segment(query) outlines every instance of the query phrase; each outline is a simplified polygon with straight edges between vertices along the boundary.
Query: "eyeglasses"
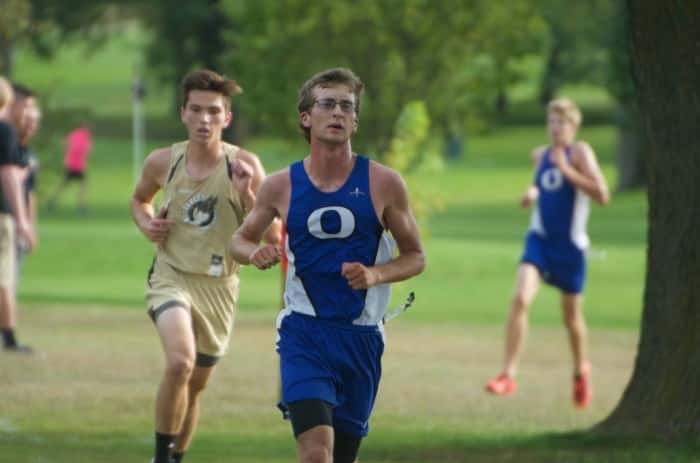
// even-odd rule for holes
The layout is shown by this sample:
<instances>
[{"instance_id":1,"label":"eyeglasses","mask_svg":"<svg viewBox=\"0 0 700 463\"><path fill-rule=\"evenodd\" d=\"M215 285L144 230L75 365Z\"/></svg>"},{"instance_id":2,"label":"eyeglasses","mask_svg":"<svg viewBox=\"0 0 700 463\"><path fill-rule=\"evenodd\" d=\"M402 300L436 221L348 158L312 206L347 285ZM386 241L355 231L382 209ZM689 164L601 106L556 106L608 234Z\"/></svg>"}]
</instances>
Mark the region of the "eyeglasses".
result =
<instances>
[{"instance_id":1,"label":"eyeglasses","mask_svg":"<svg viewBox=\"0 0 700 463\"><path fill-rule=\"evenodd\" d=\"M315 104L322 110L327 111L331 111L335 109L336 105L339 105L342 112L347 113L351 113L355 110L355 105L352 101L346 100L342 100L338 101L332 98L324 98L315 100Z\"/></svg>"}]
</instances>

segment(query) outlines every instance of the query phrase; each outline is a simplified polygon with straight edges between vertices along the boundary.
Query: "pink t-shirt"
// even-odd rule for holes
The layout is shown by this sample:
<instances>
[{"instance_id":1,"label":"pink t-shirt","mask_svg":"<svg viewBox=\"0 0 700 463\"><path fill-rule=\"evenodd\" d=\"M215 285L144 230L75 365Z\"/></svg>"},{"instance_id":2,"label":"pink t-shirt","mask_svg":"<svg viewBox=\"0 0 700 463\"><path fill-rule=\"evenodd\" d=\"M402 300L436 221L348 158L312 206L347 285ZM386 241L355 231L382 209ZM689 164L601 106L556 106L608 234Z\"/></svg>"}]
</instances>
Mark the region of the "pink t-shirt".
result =
<instances>
[{"instance_id":1,"label":"pink t-shirt","mask_svg":"<svg viewBox=\"0 0 700 463\"><path fill-rule=\"evenodd\" d=\"M66 151L64 165L69 171L82 172L86 169L87 161L91 148L91 134L89 129L85 127L81 127L72 131L66 138Z\"/></svg>"}]
</instances>

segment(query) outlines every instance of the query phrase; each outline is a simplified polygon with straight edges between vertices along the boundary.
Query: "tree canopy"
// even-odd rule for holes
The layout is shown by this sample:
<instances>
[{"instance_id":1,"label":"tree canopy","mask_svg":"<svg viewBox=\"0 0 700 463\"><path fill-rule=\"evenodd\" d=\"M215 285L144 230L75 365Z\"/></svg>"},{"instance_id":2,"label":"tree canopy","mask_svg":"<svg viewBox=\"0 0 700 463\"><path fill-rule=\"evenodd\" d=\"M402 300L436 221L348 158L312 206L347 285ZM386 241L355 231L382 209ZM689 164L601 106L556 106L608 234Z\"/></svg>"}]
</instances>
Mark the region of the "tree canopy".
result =
<instances>
[{"instance_id":1,"label":"tree canopy","mask_svg":"<svg viewBox=\"0 0 700 463\"><path fill-rule=\"evenodd\" d=\"M353 2L311 3L300 0L225 0L226 10L236 25L227 32L227 41L231 46L224 61L244 86L246 93L245 104L255 108L262 124L294 128L297 116L294 111L297 90L308 77L322 69L341 66L352 68L366 83L361 135L361 140L379 151L386 149L393 125L402 109L409 101L421 100L426 103L434 128L449 132L462 131L464 126L487 117L499 90L519 78L509 63L520 56L536 52L546 33L545 25L528 0L516 0L501 6L482 0L432 2L428 0L398 1L357 0Z\"/></svg>"}]
</instances>

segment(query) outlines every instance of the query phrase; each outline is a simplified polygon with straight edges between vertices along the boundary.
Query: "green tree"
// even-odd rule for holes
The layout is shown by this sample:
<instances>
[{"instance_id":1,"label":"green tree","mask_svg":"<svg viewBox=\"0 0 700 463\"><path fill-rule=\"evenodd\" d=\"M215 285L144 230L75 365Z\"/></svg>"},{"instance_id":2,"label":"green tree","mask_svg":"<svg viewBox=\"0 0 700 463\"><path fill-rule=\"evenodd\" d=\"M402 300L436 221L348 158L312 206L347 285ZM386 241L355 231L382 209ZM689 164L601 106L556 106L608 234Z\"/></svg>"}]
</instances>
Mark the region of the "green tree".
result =
<instances>
[{"instance_id":1,"label":"green tree","mask_svg":"<svg viewBox=\"0 0 700 463\"><path fill-rule=\"evenodd\" d=\"M539 100L542 105L546 105L554 96L557 90L565 83L579 83L584 82L605 85L607 76L606 71L609 61L608 41L613 24L619 21L617 17L619 0L581 0L574 2L563 2L559 0L536 0L535 4L538 13L545 19L549 33L549 38L545 56L545 64L540 83Z\"/></svg>"},{"instance_id":2,"label":"green tree","mask_svg":"<svg viewBox=\"0 0 700 463\"><path fill-rule=\"evenodd\" d=\"M414 175L418 177L423 173L431 171L440 171L444 169L444 163L438 151L429 139L430 121L426 106L423 101L411 101L402 110L395 124L394 131L388 150L383 157L386 164L400 172L404 178L410 179ZM427 233L427 220L433 212L443 209L445 201L440 189L434 185L430 185L414 177L416 181L411 181L410 198L413 212L424 233Z\"/></svg>"},{"instance_id":3,"label":"green tree","mask_svg":"<svg viewBox=\"0 0 700 463\"><path fill-rule=\"evenodd\" d=\"M100 46L112 31L108 26L120 22L125 16L117 3L104 0L63 0L59 2L54 0L4 0L0 10L0 48L2 52L3 72L10 77L13 73L14 50L17 45L31 47L39 56L50 58L55 50L69 37L80 36L95 49Z\"/></svg>"},{"instance_id":4,"label":"green tree","mask_svg":"<svg viewBox=\"0 0 700 463\"><path fill-rule=\"evenodd\" d=\"M30 22L31 6L28 0L4 0L0 12L0 45L2 64L1 70L3 75L11 77L13 73L14 60L13 53L15 42L30 28Z\"/></svg>"},{"instance_id":5,"label":"green tree","mask_svg":"<svg viewBox=\"0 0 700 463\"><path fill-rule=\"evenodd\" d=\"M536 50L545 32L544 24L535 13L530 1L515 0L501 6L485 0L448 0L437 2L426 0L341 0L331 3L296 0L227 0L226 9L238 27L227 31L228 42L235 44L226 60L246 89L245 105L257 114L261 123L274 129L296 127L296 91L303 81L315 72L328 67L346 66L351 68L367 83L358 142L378 153L386 151L392 129L401 109L411 100L425 101L435 128L444 132L463 130L464 125L488 115L500 90L519 77L509 68L509 61L520 55Z\"/></svg>"},{"instance_id":6,"label":"green tree","mask_svg":"<svg viewBox=\"0 0 700 463\"><path fill-rule=\"evenodd\" d=\"M173 92L172 107L176 112L180 105L179 85L183 76L194 67L203 67L223 72L220 59L227 46L222 35L225 28L232 27L229 18L221 8L221 2L217 0L206 0L202 2L182 2L175 7L170 0L155 0L136 6L136 14L139 16L152 37L146 53L146 62L158 79L171 85Z\"/></svg>"}]
</instances>

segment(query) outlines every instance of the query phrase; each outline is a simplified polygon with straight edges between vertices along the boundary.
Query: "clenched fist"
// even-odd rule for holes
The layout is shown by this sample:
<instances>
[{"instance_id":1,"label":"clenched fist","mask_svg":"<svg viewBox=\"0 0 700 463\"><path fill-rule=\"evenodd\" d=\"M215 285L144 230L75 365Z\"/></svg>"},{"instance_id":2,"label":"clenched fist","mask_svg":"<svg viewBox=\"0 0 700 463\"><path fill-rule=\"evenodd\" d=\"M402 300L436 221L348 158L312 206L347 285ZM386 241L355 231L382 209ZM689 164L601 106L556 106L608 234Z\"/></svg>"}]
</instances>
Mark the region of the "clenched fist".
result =
<instances>
[{"instance_id":1,"label":"clenched fist","mask_svg":"<svg viewBox=\"0 0 700 463\"><path fill-rule=\"evenodd\" d=\"M265 270L277 264L281 260L282 252L280 245L267 245L265 246L259 247L249 256L249 261L259 269Z\"/></svg>"},{"instance_id":2,"label":"clenched fist","mask_svg":"<svg viewBox=\"0 0 700 463\"><path fill-rule=\"evenodd\" d=\"M343 263L342 266L341 275L347 279L350 286L356 290L363 289L367 289L377 284L378 282L378 277L373 268L364 266L363 264L356 262L349 263Z\"/></svg>"}]
</instances>

